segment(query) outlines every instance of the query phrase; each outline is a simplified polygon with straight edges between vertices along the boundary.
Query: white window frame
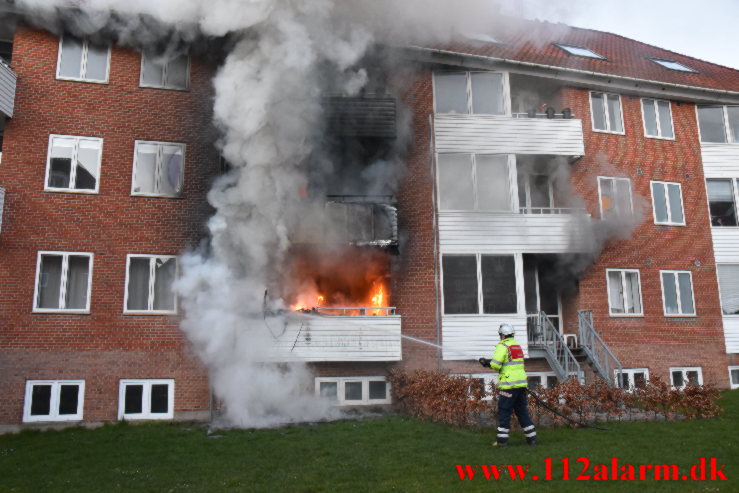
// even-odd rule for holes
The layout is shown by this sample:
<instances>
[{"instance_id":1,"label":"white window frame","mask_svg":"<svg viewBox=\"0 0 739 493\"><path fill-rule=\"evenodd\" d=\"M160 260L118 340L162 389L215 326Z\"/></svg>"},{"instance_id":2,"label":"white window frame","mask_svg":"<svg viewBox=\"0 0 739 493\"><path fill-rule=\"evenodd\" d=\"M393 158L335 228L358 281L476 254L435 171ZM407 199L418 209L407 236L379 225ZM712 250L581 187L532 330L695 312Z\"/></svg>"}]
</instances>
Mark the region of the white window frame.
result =
<instances>
[{"instance_id":1,"label":"white window frame","mask_svg":"<svg viewBox=\"0 0 739 493\"><path fill-rule=\"evenodd\" d=\"M612 317L644 317L644 312L643 295L641 287L640 269L631 269L627 268L623 269L611 268L606 268L606 282L609 311L609 315ZM626 292L625 278L626 279L625 273L636 273L639 287L639 298L641 311L638 313L614 313L610 302L611 298L609 275L610 272L619 272L620 274L623 291ZM624 304L625 306L625 299Z\"/></svg>"},{"instance_id":2,"label":"white window frame","mask_svg":"<svg viewBox=\"0 0 739 493\"><path fill-rule=\"evenodd\" d=\"M628 377L628 388L623 390L631 392L636 388L635 383L635 373L645 373L645 381L647 384L650 380L648 368L625 368L620 372ZM619 387L618 370L614 370L614 380L616 387Z\"/></svg>"},{"instance_id":3,"label":"white window frame","mask_svg":"<svg viewBox=\"0 0 739 493\"><path fill-rule=\"evenodd\" d=\"M456 212L467 212L497 214L518 213L518 197L515 155L509 154L464 153L437 153L436 159L437 165L436 164L437 206L439 213ZM471 156L472 170L472 185L473 189L474 205L472 209L441 209L441 183L440 168L438 161L440 155L460 155ZM506 165L507 171L509 198L509 210L497 210L479 209L479 188L477 174L477 156L507 156L507 161Z\"/></svg>"},{"instance_id":4,"label":"white window frame","mask_svg":"<svg viewBox=\"0 0 739 493\"><path fill-rule=\"evenodd\" d=\"M102 172L102 158L104 146L104 139L97 137L78 136L55 134L50 134L47 150L47 156L46 169L44 181L44 191L87 194L98 194ZM70 188L49 187L49 180L51 161L52 146L54 138L74 139L75 141L72 156L72 162L70 172ZM100 143L100 152L98 158L98 175L96 179L96 186L94 190L77 189L73 187L76 182L76 163L79 151L79 147L80 141L92 141Z\"/></svg>"},{"instance_id":5,"label":"white window frame","mask_svg":"<svg viewBox=\"0 0 739 493\"><path fill-rule=\"evenodd\" d=\"M592 132L605 133L619 135L625 135L625 127L622 101L620 94L614 93L609 93L601 91L589 91L589 101ZM593 108L593 102L592 95L594 94L602 94L604 97L604 109L605 123L607 127L610 127L610 111L608 107L607 100L609 95L618 97L619 101L621 125L622 131L614 131L609 128L604 130L596 129Z\"/></svg>"},{"instance_id":6,"label":"white window frame","mask_svg":"<svg viewBox=\"0 0 739 493\"><path fill-rule=\"evenodd\" d=\"M175 281L179 276L179 264L178 257L174 255L142 254L128 254L126 260L125 287L123 310L123 314L148 315L176 315L178 312L178 296L174 293L174 310L153 310L154 300L154 291L156 270L155 265L157 259L175 259ZM147 304L149 308L146 310L128 310L127 306L129 295L129 283L130 263L132 258L145 258L149 259L149 282Z\"/></svg>"},{"instance_id":7,"label":"white window frame","mask_svg":"<svg viewBox=\"0 0 739 493\"><path fill-rule=\"evenodd\" d=\"M62 80L101 84L108 84L109 80L111 59L111 47L108 43L107 50L107 58L106 75L104 80L92 79L85 78L87 59L89 47L89 40L85 39L79 39L83 43L82 52L81 68L80 72L81 76L80 78L66 77L60 75L62 53L63 37L60 36L58 46L58 54L56 76L57 80Z\"/></svg>"},{"instance_id":8,"label":"white window frame","mask_svg":"<svg viewBox=\"0 0 739 493\"><path fill-rule=\"evenodd\" d=\"M152 141L136 140L135 142L131 189L131 196L167 198L181 198L184 190L185 166L187 146L183 143L156 141ZM138 149L140 145L153 145L157 146L157 152L155 178L155 187L158 191L163 174L163 148L166 146L175 146L180 148L182 153L182 162L179 181L179 186L180 190L179 194L172 195L161 193L144 193L135 191L136 180L136 176L138 168Z\"/></svg>"},{"instance_id":9,"label":"white window frame","mask_svg":"<svg viewBox=\"0 0 739 493\"><path fill-rule=\"evenodd\" d=\"M39 422L62 421L79 421L83 420L85 380L26 380L25 395L23 414L23 422ZM52 385L50 400L50 414L45 416L35 416L31 415L32 400L32 393L34 385ZM64 415L59 415L59 398L62 385L78 385L78 405L76 414Z\"/></svg>"},{"instance_id":10,"label":"white window frame","mask_svg":"<svg viewBox=\"0 0 739 493\"><path fill-rule=\"evenodd\" d=\"M686 217L683 199L681 183L677 182L654 181L650 181L650 193L652 197L653 214L654 224L660 225L681 226L686 226ZM662 185L667 201L667 209L668 221L664 222L659 222L656 213L656 208L654 195L652 186L655 184ZM676 222L672 221L672 213L669 201L668 189L667 185L678 185L680 192L680 202L683 218L683 222Z\"/></svg>"},{"instance_id":11,"label":"white window frame","mask_svg":"<svg viewBox=\"0 0 739 493\"><path fill-rule=\"evenodd\" d=\"M315 378L315 394L320 397L320 383L337 383L337 399L333 403L334 405L341 406L372 405L378 405L391 404L392 400L391 393L391 385L384 376L364 376L360 377L319 377ZM345 384L350 382L362 382L362 400L345 400ZM369 399L369 382L384 382L386 385L386 399Z\"/></svg>"},{"instance_id":12,"label":"white window frame","mask_svg":"<svg viewBox=\"0 0 739 493\"><path fill-rule=\"evenodd\" d=\"M669 370L670 379L670 383L672 388L681 390L687 386L687 380L688 382L687 373L689 371L697 371L698 375L698 385L703 385L702 367L670 367ZM683 376L683 382L686 382L680 387L676 387L674 383L672 373L674 372L681 371Z\"/></svg>"},{"instance_id":13,"label":"white window frame","mask_svg":"<svg viewBox=\"0 0 739 493\"><path fill-rule=\"evenodd\" d=\"M121 379L119 382L119 399L118 420L171 420L174 416L175 379ZM127 385L143 385L142 400L142 413L134 413L125 414L125 390ZM151 387L154 385L164 385L168 385L168 413L151 413Z\"/></svg>"},{"instance_id":14,"label":"white window frame","mask_svg":"<svg viewBox=\"0 0 739 493\"><path fill-rule=\"evenodd\" d=\"M620 180L624 181L628 181L629 187L629 206L630 210L625 213L616 212L616 217L625 217L628 215L633 215L634 211L633 202L633 192L631 180L630 178L624 177L597 176L598 192L600 215L601 219L605 218L604 217L602 194L601 180L613 180L614 182ZM614 192L616 189L614 185Z\"/></svg>"},{"instance_id":15,"label":"white window frame","mask_svg":"<svg viewBox=\"0 0 739 493\"><path fill-rule=\"evenodd\" d=\"M735 389L739 388L739 382L735 383L733 382L731 374L732 370L739 370L739 365L731 365L729 366L728 366L730 389Z\"/></svg>"},{"instance_id":16,"label":"white window frame","mask_svg":"<svg viewBox=\"0 0 739 493\"><path fill-rule=\"evenodd\" d=\"M552 43L564 51L569 55L577 57L594 59L599 60L606 60L606 58L589 48L582 46L572 45L561 43ZM572 49L583 50L591 53L591 55L573 52Z\"/></svg>"},{"instance_id":17,"label":"white window frame","mask_svg":"<svg viewBox=\"0 0 739 493\"><path fill-rule=\"evenodd\" d=\"M644 136L648 138L673 141L676 140L673 116L671 108L672 106L670 101L650 98L641 98L640 105L641 108L642 122L644 130ZM664 137L659 116L658 102L666 102L668 105L671 129L673 137ZM647 132L646 120L644 108L644 103L651 101L651 105L655 115L658 135L649 135Z\"/></svg>"},{"instance_id":18,"label":"white window frame","mask_svg":"<svg viewBox=\"0 0 739 493\"><path fill-rule=\"evenodd\" d=\"M462 71L434 72L432 76L433 104L434 114L439 115L464 116L492 118L498 118L511 117L511 103L509 75L508 71L485 71L475 70L473 71ZM503 94L502 94L504 110L503 114L495 114L473 113L472 100L471 73L490 73L502 75L503 87ZM437 113L436 102L437 102L436 93L435 74L444 75L466 75L467 89L467 112L460 115L441 113Z\"/></svg>"},{"instance_id":19,"label":"white window frame","mask_svg":"<svg viewBox=\"0 0 739 493\"><path fill-rule=\"evenodd\" d=\"M140 75L139 87L181 91L187 91L190 87L191 65L191 56L186 55L187 60L186 75L186 83L185 87L176 87L167 85L167 73L169 65L169 61L163 65L163 85L145 84L143 76L144 72L144 65L146 56L145 52L141 52Z\"/></svg>"},{"instance_id":20,"label":"white window frame","mask_svg":"<svg viewBox=\"0 0 739 493\"><path fill-rule=\"evenodd\" d=\"M702 145L718 146L733 145L739 145L739 141L733 143L731 136L731 130L730 121L728 115L728 107L739 107L739 105L728 105L706 104L704 105L695 105L696 121L698 123L699 141ZM704 142L700 129L700 125L699 106L714 107L720 107L722 111L724 126L724 136L727 142Z\"/></svg>"},{"instance_id":21,"label":"white window frame","mask_svg":"<svg viewBox=\"0 0 739 493\"><path fill-rule=\"evenodd\" d=\"M553 372L534 372L526 371L527 377L539 377L541 382L540 387L544 389L550 388L547 381L548 377L555 377L556 380L556 374Z\"/></svg>"},{"instance_id":22,"label":"white window frame","mask_svg":"<svg viewBox=\"0 0 739 493\"><path fill-rule=\"evenodd\" d=\"M695 302L694 290L691 271L677 270L660 270L659 272L664 316L669 317L697 317L697 309ZM675 282L679 314L668 314L666 308L665 289L663 279L663 274L672 274ZM685 273L689 274L691 291L691 296L694 312L692 313L682 313L682 305L678 280L678 274L685 274Z\"/></svg>"},{"instance_id":23,"label":"white window frame","mask_svg":"<svg viewBox=\"0 0 739 493\"><path fill-rule=\"evenodd\" d=\"M38 251L37 257L35 282L33 304L33 313L72 313L83 314L90 313L91 293L93 274L94 254L89 252L73 252L51 251ZM60 283L60 308L38 308L38 302L40 293L39 288L41 258L45 255L62 256L62 269ZM63 307L66 305L66 287L68 271L69 256L85 256L89 258L89 264L86 303L86 308L82 309L68 309Z\"/></svg>"},{"instance_id":24,"label":"white window frame","mask_svg":"<svg viewBox=\"0 0 739 493\"><path fill-rule=\"evenodd\" d=\"M521 254L500 252L490 253L455 253L445 253L439 256L440 267L439 270L441 278L440 283L440 296L442 303L442 315L445 317L471 316L502 317L517 315L525 312L523 286L523 258ZM445 305L443 283L444 283L443 260L444 256L476 256L476 262L477 290L478 313L449 314L445 313ZM513 257L514 263L514 270L516 282L517 311L509 313L484 313L483 280L482 276L481 257L484 256L509 256Z\"/></svg>"},{"instance_id":25,"label":"white window frame","mask_svg":"<svg viewBox=\"0 0 739 493\"><path fill-rule=\"evenodd\" d=\"M719 295L719 299L722 311L722 318L731 318L735 319L739 318L739 314L727 314L723 313L723 308L721 288L719 270L719 266L735 266L739 267L739 262L716 262L716 276L719 281L718 286ZM735 367L739 369L739 366Z\"/></svg>"},{"instance_id":26,"label":"white window frame","mask_svg":"<svg viewBox=\"0 0 739 493\"><path fill-rule=\"evenodd\" d=\"M718 177L714 176L710 177L706 176L704 182L705 180L707 202L709 217L709 223L712 228L719 228L729 230L739 228L739 217L737 217L738 226L716 226L712 224L712 218L710 208L711 201L708 192L708 180L729 180L731 185L735 214L739 215L739 178L735 177Z\"/></svg>"}]
</instances>

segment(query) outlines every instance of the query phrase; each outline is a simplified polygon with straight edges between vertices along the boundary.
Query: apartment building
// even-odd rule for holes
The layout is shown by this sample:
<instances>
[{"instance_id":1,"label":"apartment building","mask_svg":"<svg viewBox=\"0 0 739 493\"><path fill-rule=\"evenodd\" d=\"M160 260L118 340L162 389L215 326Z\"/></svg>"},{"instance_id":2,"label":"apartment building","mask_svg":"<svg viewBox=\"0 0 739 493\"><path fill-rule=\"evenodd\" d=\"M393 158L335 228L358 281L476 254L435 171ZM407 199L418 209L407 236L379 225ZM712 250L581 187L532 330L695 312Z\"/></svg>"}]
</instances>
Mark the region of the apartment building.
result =
<instances>
[{"instance_id":1,"label":"apartment building","mask_svg":"<svg viewBox=\"0 0 739 493\"><path fill-rule=\"evenodd\" d=\"M493 351L499 323L512 323L525 350L532 385L550 386L565 378L602 379L629 388L657 376L679 388L691 382L725 388L739 386L739 219L739 72L608 33L519 20L486 34L468 34L447 46L410 47L399 51L415 70L401 89L373 89L355 98L326 98L335 155L349 155L360 166L395 151L401 110L409 115L410 148L404 153L405 172L395 195L373 195L341 186L329 187L326 211L352 246L341 269L358 273L344 286L314 258L321 253L304 247L295 268L321 286L351 294L322 301L325 293L290 293L291 312L275 343L277 359L307 361L315 373L315 391L341 405L383 405L392 402L385 376L393 367L439 369L494 382L495 374L480 369L476 359ZM209 419L212 399L208 374L179 328L180 310L170 287L178 272L178 254L195 247L206 235L204 225L210 213L205 196L221 167L210 119L214 63L192 55L173 59L22 27L14 31L8 63L0 67L0 110L5 115L0 172L0 329L0 424L113 421L119 419Z\"/></svg>"}]
</instances>

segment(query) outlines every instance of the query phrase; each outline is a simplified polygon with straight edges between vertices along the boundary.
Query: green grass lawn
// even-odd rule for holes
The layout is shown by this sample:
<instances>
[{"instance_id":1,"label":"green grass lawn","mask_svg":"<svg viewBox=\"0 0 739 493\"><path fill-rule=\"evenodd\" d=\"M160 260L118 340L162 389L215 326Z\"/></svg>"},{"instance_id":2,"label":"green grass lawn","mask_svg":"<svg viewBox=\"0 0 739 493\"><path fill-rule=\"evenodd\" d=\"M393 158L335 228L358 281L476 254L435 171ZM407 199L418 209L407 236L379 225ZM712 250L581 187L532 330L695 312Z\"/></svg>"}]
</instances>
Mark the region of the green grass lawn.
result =
<instances>
[{"instance_id":1,"label":"green grass lawn","mask_svg":"<svg viewBox=\"0 0 739 493\"><path fill-rule=\"evenodd\" d=\"M471 431L396 416L267 430L233 430L217 432L220 437L209 437L204 426L178 423L105 426L96 430L72 429L0 436L0 492L144 492L297 491L301 492L358 491L620 491L739 491L739 449L737 427L739 415L739 391L724 392L721 403L726 412L718 419L679 422L609 423L610 431L559 429L539 429L540 446L527 448L520 432L514 434L507 450L490 447L495 430ZM651 470L646 481L575 481L583 465L575 460L585 456L591 461L590 475L596 463L608 463L617 456L620 464L678 464L681 475L702 457L716 457L729 481L654 481ZM497 481L485 481L480 471L474 480L460 481L455 464L531 464L530 473L542 478L511 481L507 475ZM570 458L570 481L561 481L562 458ZM545 458L552 458L552 481L543 481Z\"/></svg>"}]
</instances>

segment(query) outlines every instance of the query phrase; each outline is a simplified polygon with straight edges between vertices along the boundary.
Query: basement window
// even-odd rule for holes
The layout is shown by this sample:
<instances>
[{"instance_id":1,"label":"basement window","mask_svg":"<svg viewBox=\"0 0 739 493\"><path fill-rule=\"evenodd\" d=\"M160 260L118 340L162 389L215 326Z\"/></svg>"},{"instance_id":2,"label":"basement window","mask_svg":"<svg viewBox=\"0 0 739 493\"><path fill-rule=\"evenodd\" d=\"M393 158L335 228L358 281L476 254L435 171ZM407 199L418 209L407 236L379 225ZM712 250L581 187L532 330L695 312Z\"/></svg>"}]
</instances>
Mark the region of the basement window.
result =
<instances>
[{"instance_id":1,"label":"basement window","mask_svg":"<svg viewBox=\"0 0 739 493\"><path fill-rule=\"evenodd\" d=\"M729 370L730 382L731 389L735 389L739 388L739 366L729 366Z\"/></svg>"},{"instance_id":2,"label":"basement window","mask_svg":"<svg viewBox=\"0 0 739 493\"><path fill-rule=\"evenodd\" d=\"M730 227L737 226L736 193L735 185L739 190L739 180L727 179L707 179L707 191L711 221L711 226L718 227Z\"/></svg>"},{"instance_id":3,"label":"basement window","mask_svg":"<svg viewBox=\"0 0 739 493\"><path fill-rule=\"evenodd\" d=\"M703 385L702 375L702 371L701 367L676 367L670 369L671 386L676 389L683 389L688 385Z\"/></svg>"},{"instance_id":4,"label":"basement window","mask_svg":"<svg viewBox=\"0 0 739 493\"><path fill-rule=\"evenodd\" d=\"M697 106L700 137L702 143L739 143L739 106Z\"/></svg>"},{"instance_id":5,"label":"basement window","mask_svg":"<svg viewBox=\"0 0 739 493\"><path fill-rule=\"evenodd\" d=\"M23 422L62 421L80 421L83 417L84 391L84 380L28 380L26 384Z\"/></svg>"},{"instance_id":6,"label":"basement window","mask_svg":"<svg viewBox=\"0 0 739 493\"><path fill-rule=\"evenodd\" d=\"M683 210L681 187L679 183L660 182L652 181L651 183L653 207L653 211L655 224L670 225L685 225L685 220Z\"/></svg>"},{"instance_id":7,"label":"basement window","mask_svg":"<svg viewBox=\"0 0 739 493\"><path fill-rule=\"evenodd\" d=\"M89 312L93 254L88 253L50 252L42 251L38 253L36 282L34 306L33 312L72 312L85 313Z\"/></svg>"},{"instance_id":8,"label":"basement window","mask_svg":"<svg viewBox=\"0 0 739 493\"><path fill-rule=\"evenodd\" d=\"M434 74L435 113L452 114L501 115L506 115L508 111L506 104L506 81L503 73L484 72L442 73L438 72Z\"/></svg>"},{"instance_id":9,"label":"basement window","mask_svg":"<svg viewBox=\"0 0 739 493\"><path fill-rule=\"evenodd\" d=\"M328 399L333 403L337 405L356 405L391 404L390 385L384 377L349 377L343 378L327 377L315 378L315 394Z\"/></svg>"},{"instance_id":10,"label":"basement window","mask_svg":"<svg viewBox=\"0 0 739 493\"><path fill-rule=\"evenodd\" d=\"M177 276L177 260L175 256L161 255L132 255L127 256L127 275L124 313L145 314L175 314L177 310L176 299L172 286Z\"/></svg>"},{"instance_id":11,"label":"basement window","mask_svg":"<svg viewBox=\"0 0 739 493\"><path fill-rule=\"evenodd\" d=\"M653 58L649 58L654 62L662 66L671 70L679 71L684 72L697 73L696 71L678 62L670 60L661 59Z\"/></svg>"},{"instance_id":12,"label":"basement window","mask_svg":"<svg viewBox=\"0 0 739 493\"><path fill-rule=\"evenodd\" d=\"M132 191L132 195L137 195L155 197L168 197L175 198L180 197L182 191L184 170L185 144L144 141L136 141L135 148Z\"/></svg>"},{"instance_id":13,"label":"basement window","mask_svg":"<svg viewBox=\"0 0 739 493\"><path fill-rule=\"evenodd\" d=\"M692 273L689 271L665 271L660 271L662 283L663 306L665 316L696 316L694 303L692 283Z\"/></svg>"},{"instance_id":14,"label":"basement window","mask_svg":"<svg viewBox=\"0 0 739 493\"><path fill-rule=\"evenodd\" d=\"M633 212L633 208L631 192L631 186L630 179L626 178L602 177L598 177L598 184L600 201L601 219L624 218L631 216Z\"/></svg>"},{"instance_id":15,"label":"basement window","mask_svg":"<svg viewBox=\"0 0 739 493\"><path fill-rule=\"evenodd\" d=\"M607 279L607 287L609 303L609 314L612 316L642 316L642 302L640 288L640 275L638 270L634 269L606 269Z\"/></svg>"},{"instance_id":16,"label":"basement window","mask_svg":"<svg viewBox=\"0 0 739 493\"><path fill-rule=\"evenodd\" d=\"M103 139L99 138L55 135L50 135L46 171L45 190L52 191L83 193L97 193L99 188L99 175L101 162Z\"/></svg>"},{"instance_id":17,"label":"basement window","mask_svg":"<svg viewBox=\"0 0 739 493\"><path fill-rule=\"evenodd\" d=\"M438 177L439 207L441 211L511 211L510 159L508 155L456 154L439 154L437 159L438 165Z\"/></svg>"},{"instance_id":18,"label":"basement window","mask_svg":"<svg viewBox=\"0 0 739 493\"><path fill-rule=\"evenodd\" d=\"M739 315L739 264L717 264L717 270L722 311L723 315Z\"/></svg>"},{"instance_id":19,"label":"basement window","mask_svg":"<svg viewBox=\"0 0 739 493\"><path fill-rule=\"evenodd\" d=\"M121 380L119 390L119 404L118 419L133 420L164 420L173 418L174 396L174 379L148 379L146 380Z\"/></svg>"},{"instance_id":20,"label":"basement window","mask_svg":"<svg viewBox=\"0 0 739 493\"><path fill-rule=\"evenodd\" d=\"M665 100L642 99L642 113L645 132L645 137L674 140L674 133L670 102Z\"/></svg>"},{"instance_id":21,"label":"basement window","mask_svg":"<svg viewBox=\"0 0 739 493\"><path fill-rule=\"evenodd\" d=\"M591 118L594 131L621 134L625 134L621 107L620 95L616 94L612 94L597 92L590 92L591 108Z\"/></svg>"},{"instance_id":22,"label":"basement window","mask_svg":"<svg viewBox=\"0 0 739 493\"><path fill-rule=\"evenodd\" d=\"M553 388L557 385L558 381L556 375L551 372L527 372L528 389L549 389Z\"/></svg>"},{"instance_id":23,"label":"basement window","mask_svg":"<svg viewBox=\"0 0 739 493\"><path fill-rule=\"evenodd\" d=\"M515 257L511 255L478 255L446 255L442 257L443 280L444 314L504 314L517 313L517 299Z\"/></svg>"},{"instance_id":24,"label":"basement window","mask_svg":"<svg viewBox=\"0 0 739 493\"><path fill-rule=\"evenodd\" d=\"M186 90L189 86L190 61L188 55L181 55L171 58L161 57L157 57L151 54L142 53L141 62L141 66L140 87L159 88L165 89Z\"/></svg>"},{"instance_id":25,"label":"basement window","mask_svg":"<svg viewBox=\"0 0 739 493\"><path fill-rule=\"evenodd\" d=\"M87 41L68 36L60 38L57 71L57 79L72 80L88 82L107 83L109 76L110 46L96 46Z\"/></svg>"},{"instance_id":26,"label":"basement window","mask_svg":"<svg viewBox=\"0 0 739 493\"><path fill-rule=\"evenodd\" d=\"M571 55L582 57L598 59L605 60L605 58L597 53L587 48L578 46L568 45L565 44L553 43L558 47L565 51L567 53Z\"/></svg>"},{"instance_id":27,"label":"basement window","mask_svg":"<svg viewBox=\"0 0 739 493\"><path fill-rule=\"evenodd\" d=\"M616 385L620 388L628 390L632 390L636 388L644 388L649 380L649 373L647 368L639 368L637 369L623 369L620 375L617 370L614 370L614 374Z\"/></svg>"}]
</instances>

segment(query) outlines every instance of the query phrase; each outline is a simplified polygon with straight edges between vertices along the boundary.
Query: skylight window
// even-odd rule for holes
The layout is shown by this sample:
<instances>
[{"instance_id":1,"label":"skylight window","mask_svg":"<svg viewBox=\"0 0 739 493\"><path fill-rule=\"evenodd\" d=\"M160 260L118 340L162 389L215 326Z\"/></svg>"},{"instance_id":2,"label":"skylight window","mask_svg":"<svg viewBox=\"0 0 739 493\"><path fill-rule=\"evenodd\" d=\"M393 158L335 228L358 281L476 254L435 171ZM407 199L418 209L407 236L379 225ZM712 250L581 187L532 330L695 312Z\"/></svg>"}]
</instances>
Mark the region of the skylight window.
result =
<instances>
[{"instance_id":1,"label":"skylight window","mask_svg":"<svg viewBox=\"0 0 739 493\"><path fill-rule=\"evenodd\" d=\"M575 46L562 44L554 44L565 51L571 55L584 57L598 59L604 59L606 58L589 49L584 47Z\"/></svg>"},{"instance_id":2,"label":"skylight window","mask_svg":"<svg viewBox=\"0 0 739 493\"><path fill-rule=\"evenodd\" d=\"M488 34L478 33L465 33L463 36L471 40L473 40L488 43L498 44L502 44L502 42L498 40L494 37Z\"/></svg>"},{"instance_id":3,"label":"skylight window","mask_svg":"<svg viewBox=\"0 0 739 493\"><path fill-rule=\"evenodd\" d=\"M666 68L678 71L696 73L696 71L680 63L674 61L659 59L651 58L651 60Z\"/></svg>"}]
</instances>

